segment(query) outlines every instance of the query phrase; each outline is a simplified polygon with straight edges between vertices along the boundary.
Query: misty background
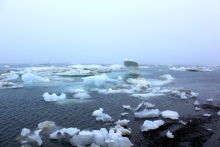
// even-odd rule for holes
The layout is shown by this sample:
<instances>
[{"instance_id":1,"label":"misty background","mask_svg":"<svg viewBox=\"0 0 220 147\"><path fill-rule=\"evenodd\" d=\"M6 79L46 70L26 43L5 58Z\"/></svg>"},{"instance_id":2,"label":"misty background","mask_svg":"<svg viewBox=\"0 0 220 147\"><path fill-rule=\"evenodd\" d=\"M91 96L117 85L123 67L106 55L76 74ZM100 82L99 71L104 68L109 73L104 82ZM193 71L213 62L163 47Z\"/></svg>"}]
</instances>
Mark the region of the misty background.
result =
<instances>
[{"instance_id":1,"label":"misty background","mask_svg":"<svg viewBox=\"0 0 220 147\"><path fill-rule=\"evenodd\" d=\"M109 1L99 0L46 0L18 0L0 0L0 63L101 63L122 63L124 58L134 58L138 63L145 64L171 64L220 65L220 0L186 0L182 1L170 0L163 1L151 0L140 0L136 1L130 0L113 0Z\"/></svg>"}]
</instances>

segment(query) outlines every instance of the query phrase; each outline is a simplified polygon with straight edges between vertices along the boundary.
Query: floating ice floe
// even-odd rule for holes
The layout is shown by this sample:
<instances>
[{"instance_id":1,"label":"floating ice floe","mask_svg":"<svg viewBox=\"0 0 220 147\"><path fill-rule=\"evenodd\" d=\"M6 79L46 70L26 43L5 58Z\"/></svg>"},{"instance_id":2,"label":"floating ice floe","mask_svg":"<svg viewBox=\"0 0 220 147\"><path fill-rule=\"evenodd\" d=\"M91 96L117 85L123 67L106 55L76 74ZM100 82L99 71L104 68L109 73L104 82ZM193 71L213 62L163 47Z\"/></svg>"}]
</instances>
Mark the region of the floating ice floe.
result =
<instances>
[{"instance_id":1,"label":"floating ice floe","mask_svg":"<svg viewBox=\"0 0 220 147\"><path fill-rule=\"evenodd\" d=\"M123 105L123 108L130 110L131 109L130 105Z\"/></svg>"},{"instance_id":2,"label":"floating ice floe","mask_svg":"<svg viewBox=\"0 0 220 147\"><path fill-rule=\"evenodd\" d=\"M121 116L125 116L129 114L127 113L121 113Z\"/></svg>"},{"instance_id":3,"label":"floating ice floe","mask_svg":"<svg viewBox=\"0 0 220 147\"><path fill-rule=\"evenodd\" d=\"M131 135L131 129L129 128L130 129L125 129L124 127L119 124L118 124L114 127L116 128L112 128L116 133L118 131L122 133L120 134L125 136L126 135Z\"/></svg>"},{"instance_id":4,"label":"floating ice floe","mask_svg":"<svg viewBox=\"0 0 220 147\"><path fill-rule=\"evenodd\" d=\"M179 118L179 114L175 111L166 110L162 112L161 113L163 118L177 119Z\"/></svg>"},{"instance_id":5,"label":"floating ice floe","mask_svg":"<svg viewBox=\"0 0 220 147\"><path fill-rule=\"evenodd\" d=\"M212 116L211 115L211 114L206 113L204 114L203 115L203 116L208 117Z\"/></svg>"},{"instance_id":6,"label":"floating ice floe","mask_svg":"<svg viewBox=\"0 0 220 147\"><path fill-rule=\"evenodd\" d=\"M5 65L4 65L4 67L6 67L7 68L11 66Z\"/></svg>"},{"instance_id":7,"label":"floating ice floe","mask_svg":"<svg viewBox=\"0 0 220 147\"><path fill-rule=\"evenodd\" d=\"M196 111L200 111L202 109L197 107L195 109Z\"/></svg>"},{"instance_id":8,"label":"floating ice floe","mask_svg":"<svg viewBox=\"0 0 220 147\"><path fill-rule=\"evenodd\" d=\"M69 128L63 128L54 132L50 134L50 138L53 139L61 139L65 137L65 133L69 135L71 137L79 132L80 130L76 128L71 128L73 127Z\"/></svg>"},{"instance_id":9,"label":"floating ice floe","mask_svg":"<svg viewBox=\"0 0 220 147\"><path fill-rule=\"evenodd\" d=\"M130 94L135 92L131 89L131 90L126 89L122 89L114 90L111 88L107 89L104 89L98 90L98 93L105 94L110 94L121 93L125 93Z\"/></svg>"},{"instance_id":10,"label":"floating ice floe","mask_svg":"<svg viewBox=\"0 0 220 147\"><path fill-rule=\"evenodd\" d=\"M216 113L218 114L216 115L219 115L220 117L220 111Z\"/></svg>"},{"instance_id":11,"label":"floating ice floe","mask_svg":"<svg viewBox=\"0 0 220 147\"><path fill-rule=\"evenodd\" d=\"M14 83L10 82L0 82L0 89L4 89L13 88L21 88L24 86L20 85L15 85Z\"/></svg>"},{"instance_id":12,"label":"floating ice floe","mask_svg":"<svg viewBox=\"0 0 220 147\"><path fill-rule=\"evenodd\" d=\"M40 129L41 130L37 130L33 132L32 133L29 129L25 128L23 130L22 128L21 135L21 142L22 144L30 142L37 142L38 146L41 146L43 141L42 140L39 134L42 130Z\"/></svg>"},{"instance_id":13,"label":"floating ice floe","mask_svg":"<svg viewBox=\"0 0 220 147\"><path fill-rule=\"evenodd\" d=\"M183 99L187 99L186 93L185 92L181 92L180 94L180 98Z\"/></svg>"},{"instance_id":14,"label":"floating ice floe","mask_svg":"<svg viewBox=\"0 0 220 147\"><path fill-rule=\"evenodd\" d=\"M213 71L215 69L211 69L206 67L195 66L197 67L193 67L185 68L187 71Z\"/></svg>"},{"instance_id":15,"label":"floating ice floe","mask_svg":"<svg viewBox=\"0 0 220 147\"><path fill-rule=\"evenodd\" d=\"M50 95L48 92L45 92L43 95L45 101L57 101L62 100L66 98L66 94L62 93L60 94L62 95L58 96L54 93Z\"/></svg>"},{"instance_id":16,"label":"floating ice floe","mask_svg":"<svg viewBox=\"0 0 220 147\"><path fill-rule=\"evenodd\" d=\"M152 84L145 79L146 78L138 77L137 79L129 78L127 80L128 83L133 84L140 88L146 88L150 86Z\"/></svg>"},{"instance_id":17,"label":"floating ice floe","mask_svg":"<svg viewBox=\"0 0 220 147\"><path fill-rule=\"evenodd\" d=\"M125 69L125 66L123 65L118 64L114 64L109 67L109 68L113 70L120 70Z\"/></svg>"},{"instance_id":18,"label":"floating ice floe","mask_svg":"<svg viewBox=\"0 0 220 147\"><path fill-rule=\"evenodd\" d=\"M55 122L51 121L45 121L43 122L38 124L38 128L40 129L44 129L49 128L55 125Z\"/></svg>"},{"instance_id":19,"label":"floating ice floe","mask_svg":"<svg viewBox=\"0 0 220 147\"><path fill-rule=\"evenodd\" d=\"M136 112L134 113L136 118L147 118L158 117L160 115L160 111L158 109L154 109L148 110L149 109L144 109L144 110L140 112Z\"/></svg>"},{"instance_id":20,"label":"floating ice floe","mask_svg":"<svg viewBox=\"0 0 220 147\"><path fill-rule=\"evenodd\" d=\"M49 79L38 76L31 73L24 73L26 74L22 75L22 77L21 77L24 82L26 83L30 83L43 82L50 82L50 80Z\"/></svg>"},{"instance_id":21,"label":"floating ice floe","mask_svg":"<svg viewBox=\"0 0 220 147\"><path fill-rule=\"evenodd\" d=\"M197 101L195 101L194 104L196 106L200 105L201 104Z\"/></svg>"},{"instance_id":22,"label":"floating ice floe","mask_svg":"<svg viewBox=\"0 0 220 147\"><path fill-rule=\"evenodd\" d=\"M150 79L148 80L151 84L152 85L156 86L163 85L171 83L175 80L175 78L168 74L166 74L164 75L158 76L163 79L162 80L158 80Z\"/></svg>"},{"instance_id":23,"label":"floating ice floe","mask_svg":"<svg viewBox=\"0 0 220 147\"><path fill-rule=\"evenodd\" d=\"M158 128L162 125L164 125L164 121L162 120L157 120L153 121L145 120L143 125L141 127L141 131L145 131L157 129Z\"/></svg>"},{"instance_id":24,"label":"floating ice floe","mask_svg":"<svg viewBox=\"0 0 220 147\"><path fill-rule=\"evenodd\" d=\"M173 133L168 130L168 132L166 134L167 137L170 138L174 138L174 135L172 134Z\"/></svg>"},{"instance_id":25,"label":"floating ice floe","mask_svg":"<svg viewBox=\"0 0 220 147\"><path fill-rule=\"evenodd\" d=\"M71 92L76 93L86 93L87 91L83 89L69 89Z\"/></svg>"},{"instance_id":26,"label":"floating ice floe","mask_svg":"<svg viewBox=\"0 0 220 147\"><path fill-rule=\"evenodd\" d=\"M93 75L97 73L97 71L90 70L88 69L89 70L81 69L72 69L70 70L65 72L57 73L55 74L62 76L89 76Z\"/></svg>"},{"instance_id":27,"label":"floating ice floe","mask_svg":"<svg viewBox=\"0 0 220 147\"><path fill-rule=\"evenodd\" d=\"M147 93L145 94L132 94L131 96L142 98L156 97L159 96L165 96L165 94L159 93Z\"/></svg>"},{"instance_id":28,"label":"floating ice floe","mask_svg":"<svg viewBox=\"0 0 220 147\"><path fill-rule=\"evenodd\" d=\"M170 69L170 70L183 71L187 70L184 68L186 67L175 68L177 67L173 67L171 68Z\"/></svg>"},{"instance_id":29,"label":"floating ice floe","mask_svg":"<svg viewBox=\"0 0 220 147\"><path fill-rule=\"evenodd\" d=\"M76 94L72 97L83 99L91 98L91 96L89 94L85 93L78 93Z\"/></svg>"},{"instance_id":30,"label":"floating ice floe","mask_svg":"<svg viewBox=\"0 0 220 147\"><path fill-rule=\"evenodd\" d=\"M110 115L103 113L103 109L101 107L99 110L95 110L92 114L92 116L95 116L97 121L101 121L99 120L106 121L114 121L114 119L112 119L112 117Z\"/></svg>"},{"instance_id":31,"label":"floating ice floe","mask_svg":"<svg viewBox=\"0 0 220 147\"><path fill-rule=\"evenodd\" d=\"M155 107L155 104L152 104L148 102L144 102L144 104L146 108L150 108Z\"/></svg>"},{"instance_id":32,"label":"floating ice floe","mask_svg":"<svg viewBox=\"0 0 220 147\"><path fill-rule=\"evenodd\" d=\"M21 77L13 72L11 72L9 73L2 74L2 79L3 77L2 81L13 81L18 79L19 78Z\"/></svg>"},{"instance_id":33,"label":"floating ice floe","mask_svg":"<svg viewBox=\"0 0 220 147\"><path fill-rule=\"evenodd\" d=\"M106 74L102 74L102 75L95 76L91 76L89 77L83 78L83 83L85 86L92 87L103 87L105 86L105 82L117 82L117 80L108 78Z\"/></svg>"},{"instance_id":34,"label":"floating ice floe","mask_svg":"<svg viewBox=\"0 0 220 147\"><path fill-rule=\"evenodd\" d=\"M185 125L187 124L188 123L181 120L179 122L184 125Z\"/></svg>"},{"instance_id":35,"label":"floating ice floe","mask_svg":"<svg viewBox=\"0 0 220 147\"><path fill-rule=\"evenodd\" d=\"M23 128L21 132L21 136L25 136L31 132L30 129L24 128Z\"/></svg>"},{"instance_id":36,"label":"floating ice floe","mask_svg":"<svg viewBox=\"0 0 220 147\"><path fill-rule=\"evenodd\" d=\"M208 98L207 100L208 102L212 102L213 100L213 98Z\"/></svg>"},{"instance_id":37,"label":"floating ice floe","mask_svg":"<svg viewBox=\"0 0 220 147\"><path fill-rule=\"evenodd\" d=\"M130 122L130 120L125 119L123 120L119 120L116 122L115 123L117 126L118 124L123 127L127 126L128 122Z\"/></svg>"}]
</instances>

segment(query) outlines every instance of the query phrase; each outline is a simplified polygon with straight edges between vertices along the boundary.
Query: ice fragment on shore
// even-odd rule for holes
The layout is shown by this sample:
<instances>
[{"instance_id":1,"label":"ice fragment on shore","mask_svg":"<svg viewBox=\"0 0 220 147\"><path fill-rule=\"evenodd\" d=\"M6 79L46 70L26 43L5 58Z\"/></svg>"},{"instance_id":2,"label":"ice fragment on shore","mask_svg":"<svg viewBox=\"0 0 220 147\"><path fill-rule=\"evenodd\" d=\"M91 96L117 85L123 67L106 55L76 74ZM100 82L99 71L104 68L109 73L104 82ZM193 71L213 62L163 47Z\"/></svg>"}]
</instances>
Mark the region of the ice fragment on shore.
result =
<instances>
[{"instance_id":1,"label":"ice fragment on shore","mask_svg":"<svg viewBox=\"0 0 220 147\"><path fill-rule=\"evenodd\" d=\"M172 134L173 133L168 130L168 132L166 134L167 137L170 138L174 138L174 135Z\"/></svg>"},{"instance_id":2,"label":"ice fragment on shore","mask_svg":"<svg viewBox=\"0 0 220 147\"><path fill-rule=\"evenodd\" d=\"M211 114L206 113L204 114L203 115L203 116L208 117L212 116L211 115Z\"/></svg>"},{"instance_id":3,"label":"ice fragment on shore","mask_svg":"<svg viewBox=\"0 0 220 147\"><path fill-rule=\"evenodd\" d=\"M86 93L77 93L79 94L75 94L74 97L77 98L83 99L90 98L92 97L88 94Z\"/></svg>"},{"instance_id":4,"label":"ice fragment on shore","mask_svg":"<svg viewBox=\"0 0 220 147\"><path fill-rule=\"evenodd\" d=\"M207 102L212 102L213 100L213 98L209 98L208 97Z\"/></svg>"},{"instance_id":5,"label":"ice fragment on shore","mask_svg":"<svg viewBox=\"0 0 220 147\"><path fill-rule=\"evenodd\" d=\"M62 95L58 96L54 93L50 95L48 92L45 92L43 95L45 101L57 101L62 100L66 98L66 94L62 93L60 94Z\"/></svg>"},{"instance_id":6,"label":"ice fragment on shore","mask_svg":"<svg viewBox=\"0 0 220 147\"><path fill-rule=\"evenodd\" d=\"M162 120L157 120L153 121L145 120L143 125L141 127L141 131L145 131L157 129L158 128L162 125L164 125L164 121Z\"/></svg>"},{"instance_id":7,"label":"ice fragment on shore","mask_svg":"<svg viewBox=\"0 0 220 147\"><path fill-rule=\"evenodd\" d=\"M149 110L145 109L144 110L140 112L136 112L134 113L136 118L147 118L158 117L160 115L160 111L157 109L153 109Z\"/></svg>"},{"instance_id":8,"label":"ice fragment on shore","mask_svg":"<svg viewBox=\"0 0 220 147\"><path fill-rule=\"evenodd\" d=\"M161 112L163 118L177 119L179 118L179 114L175 111L166 110L166 111Z\"/></svg>"},{"instance_id":9,"label":"ice fragment on shore","mask_svg":"<svg viewBox=\"0 0 220 147\"><path fill-rule=\"evenodd\" d=\"M195 105L197 106L201 104L197 101L195 101L194 104Z\"/></svg>"},{"instance_id":10,"label":"ice fragment on shore","mask_svg":"<svg viewBox=\"0 0 220 147\"><path fill-rule=\"evenodd\" d=\"M200 111L202 109L197 107L195 109L196 111Z\"/></svg>"}]
</instances>

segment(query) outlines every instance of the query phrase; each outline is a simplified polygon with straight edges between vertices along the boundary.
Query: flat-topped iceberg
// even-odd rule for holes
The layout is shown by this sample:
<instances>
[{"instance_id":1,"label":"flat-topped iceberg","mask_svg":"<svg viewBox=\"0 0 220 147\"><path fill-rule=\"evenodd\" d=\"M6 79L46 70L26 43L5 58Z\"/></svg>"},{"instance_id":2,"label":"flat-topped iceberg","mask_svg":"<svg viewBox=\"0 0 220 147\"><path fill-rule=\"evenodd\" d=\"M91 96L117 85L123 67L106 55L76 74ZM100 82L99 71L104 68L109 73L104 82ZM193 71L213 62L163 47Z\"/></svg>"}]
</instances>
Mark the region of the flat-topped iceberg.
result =
<instances>
[{"instance_id":1,"label":"flat-topped iceberg","mask_svg":"<svg viewBox=\"0 0 220 147\"><path fill-rule=\"evenodd\" d=\"M51 81L47 78L44 78L36 75L32 73L25 73L25 74L21 76L23 77L21 77L24 82L26 83L30 83L45 82L49 82Z\"/></svg>"},{"instance_id":2,"label":"flat-topped iceberg","mask_svg":"<svg viewBox=\"0 0 220 147\"><path fill-rule=\"evenodd\" d=\"M50 95L48 92L45 92L43 95L45 101L57 101L62 100L66 98L66 94L62 93L60 94L62 95L58 96L54 93Z\"/></svg>"},{"instance_id":3,"label":"flat-topped iceberg","mask_svg":"<svg viewBox=\"0 0 220 147\"><path fill-rule=\"evenodd\" d=\"M177 119L179 118L179 114L175 111L166 110L162 112L161 113L163 118Z\"/></svg>"},{"instance_id":4,"label":"flat-topped iceberg","mask_svg":"<svg viewBox=\"0 0 220 147\"><path fill-rule=\"evenodd\" d=\"M141 131L145 131L157 129L158 128L162 125L164 125L164 121L162 120L157 120L153 121L145 120L143 125L141 127Z\"/></svg>"},{"instance_id":5,"label":"flat-topped iceberg","mask_svg":"<svg viewBox=\"0 0 220 147\"><path fill-rule=\"evenodd\" d=\"M90 76L85 78L83 78L83 82L84 86L93 87L98 87L100 88L105 86L105 82L116 82L118 81L113 79L107 78L109 77L105 74L101 74L101 75L94 76Z\"/></svg>"}]
</instances>

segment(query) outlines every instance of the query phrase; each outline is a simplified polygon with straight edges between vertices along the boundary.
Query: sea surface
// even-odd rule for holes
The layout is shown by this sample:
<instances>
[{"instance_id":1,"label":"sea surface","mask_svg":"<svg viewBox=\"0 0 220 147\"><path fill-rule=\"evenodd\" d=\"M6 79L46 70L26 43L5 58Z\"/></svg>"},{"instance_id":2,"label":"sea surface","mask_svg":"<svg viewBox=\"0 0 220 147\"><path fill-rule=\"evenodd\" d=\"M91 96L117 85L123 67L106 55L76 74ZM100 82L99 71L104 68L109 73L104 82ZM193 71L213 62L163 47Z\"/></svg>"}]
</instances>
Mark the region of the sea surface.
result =
<instances>
[{"instance_id":1,"label":"sea surface","mask_svg":"<svg viewBox=\"0 0 220 147\"><path fill-rule=\"evenodd\" d=\"M202 72L179 71L175 71L168 69L168 66L161 66L149 65L149 68L140 68L140 75L129 75L127 70L116 70L105 74L110 78L115 79L119 76L123 77L126 84L126 78L132 78L143 77L150 81L160 80L159 75L169 74L175 78L174 82L164 85L159 86L162 87L182 87L186 90L190 90L200 94L196 99L190 98L183 100L168 93L164 96L145 98L140 98L134 97L129 94L120 93L114 94L101 94L96 91L90 91L89 95L93 98L89 99L73 99L74 94L68 89L83 88L83 81L82 77L60 77L72 79L75 81L68 80L58 81L42 84L25 84L20 80L14 83L22 84L23 88L11 89L0 89L0 147L15 147L22 146L19 138L22 128L28 128L34 131L37 127L38 123L46 121L54 121L58 128L76 127L81 130L98 130L101 128L109 128L114 125L113 123L120 119L129 119L128 128L131 128L132 132L128 137L135 146L141 146L138 140L144 140L144 137L140 129L145 120L156 120L161 119L168 123L173 121L169 119L165 119L160 116L158 118L142 119L135 118L133 110L127 110L123 108L123 105L129 105L135 108L143 101L149 102L155 105L155 109L159 109L161 111L168 110L177 111L181 118L190 116L193 117L202 116L207 110L195 111L194 101L197 100L202 104L210 104L214 106L220 106L220 69L216 69L212 71ZM43 143L42 147L69 147L72 145L62 141L49 139L49 134L42 136ZM92 116L92 112L100 108L103 108L105 113L110 115L115 121L112 123L98 121ZM63 100L54 102L46 102L42 96L45 92L60 94L65 93L67 97ZM38 65L24 65L14 64L7 68L0 64L0 72L7 70L16 71L20 71L16 68L32 67ZM210 142L211 137L207 141L202 144L205 146L220 146L219 140L215 138ZM219 129L213 129L213 134L219 136ZM127 112L128 116L121 116L121 112ZM213 102L207 102L207 98L213 98ZM52 66L67 66L65 65L57 64ZM114 86L117 84L111 83L106 83ZM143 107L138 112L145 108Z\"/></svg>"}]
</instances>

